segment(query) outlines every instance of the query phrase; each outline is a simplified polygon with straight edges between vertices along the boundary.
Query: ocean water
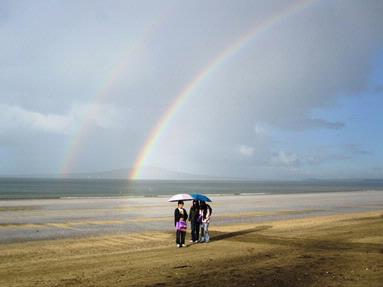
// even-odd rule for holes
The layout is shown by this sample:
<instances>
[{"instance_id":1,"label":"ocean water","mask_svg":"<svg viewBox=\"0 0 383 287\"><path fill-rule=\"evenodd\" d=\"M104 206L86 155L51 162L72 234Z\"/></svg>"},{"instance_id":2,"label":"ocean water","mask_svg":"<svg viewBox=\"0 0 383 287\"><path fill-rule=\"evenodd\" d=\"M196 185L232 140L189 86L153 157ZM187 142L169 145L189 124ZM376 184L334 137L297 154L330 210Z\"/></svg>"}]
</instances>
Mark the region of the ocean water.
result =
<instances>
[{"instance_id":1,"label":"ocean water","mask_svg":"<svg viewBox=\"0 0 383 287\"><path fill-rule=\"evenodd\" d=\"M111 197L142 196L146 197L168 195L179 193L233 194L283 194L306 193L317 193L347 191L357 191L376 190L383 191L383 180L351 180L347 181L341 180L321 181L323 180L297 181L182 181L160 180L140 180L132 181L117 179L49 179L27 178L0 178L0 199L35 199L42 198L46 199L53 198L90 197Z\"/></svg>"}]
</instances>

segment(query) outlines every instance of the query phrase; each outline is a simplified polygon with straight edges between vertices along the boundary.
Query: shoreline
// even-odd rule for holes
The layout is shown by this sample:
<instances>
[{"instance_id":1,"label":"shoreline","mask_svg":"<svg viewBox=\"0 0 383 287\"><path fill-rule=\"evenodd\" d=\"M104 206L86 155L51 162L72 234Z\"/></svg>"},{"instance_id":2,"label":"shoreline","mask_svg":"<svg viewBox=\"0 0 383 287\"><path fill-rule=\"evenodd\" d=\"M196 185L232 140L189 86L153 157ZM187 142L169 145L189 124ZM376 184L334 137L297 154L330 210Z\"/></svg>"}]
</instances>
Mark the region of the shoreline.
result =
<instances>
[{"instance_id":1,"label":"shoreline","mask_svg":"<svg viewBox=\"0 0 383 287\"><path fill-rule=\"evenodd\" d=\"M49 200L86 199L121 199L144 198L169 198L174 194L150 194L144 195L135 194L131 195L126 195L104 196L61 196L53 197L55 196L45 197L0 197L0 205L2 201L19 201L40 200ZM299 195L322 194L327 194L348 193L371 192L383 192L383 189L359 189L357 190L341 190L331 191L333 190L325 191L308 191L310 192L303 191L297 192L299 191L291 192L287 191L281 192L253 192L235 193L237 192L229 193L203 193L209 196L217 196L221 197L230 196L244 196L279 195Z\"/></svg>"},{"instance_id":2,"label":"shoreline","mask_svg":"<svg viewBox=\"0 0 383 287\"><path fill-rule=\"evenodd\" d=\"M144 195L135 194L131 195L123 195L101 196L64 196L32 197L0 197L0 205L2 201L6 201L21 200L19 201L28 200L42 200L75 199L118 199L141 198L169 198L174 194L146 194ZM216 193L203 193L209 196L247 196L270 195L292 195L315 194L343 193L366 192L383 192L383 189L358 189L356 190L342 190L314 191L299 191L291 192L287 191L271 192L248 192Z\"/></svg>"}]
</instances>

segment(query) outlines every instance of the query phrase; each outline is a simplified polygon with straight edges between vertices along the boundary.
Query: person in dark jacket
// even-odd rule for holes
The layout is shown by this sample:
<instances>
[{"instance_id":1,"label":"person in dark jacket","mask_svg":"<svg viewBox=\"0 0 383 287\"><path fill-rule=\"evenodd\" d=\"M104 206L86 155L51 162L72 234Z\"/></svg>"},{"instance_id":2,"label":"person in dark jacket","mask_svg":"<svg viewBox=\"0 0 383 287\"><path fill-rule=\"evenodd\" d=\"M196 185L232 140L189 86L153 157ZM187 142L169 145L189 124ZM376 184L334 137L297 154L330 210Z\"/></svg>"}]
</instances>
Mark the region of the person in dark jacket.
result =
<instances>
[{"instance_id":1,"label":"person in dark jacket","mask_svg":"<svg viewBox=\"0 0 383 287\"><path fill-rule=\"evenodd\" d=\"M185 247L186 224L187 218L188 220L188 215L186 211L183 207L184 207L184 203L181 199L178 202L178 207L175 209L174 214L174 222L176 229L176 241L177 247ZM184 229L179 227L180 226L185 226L185 228Z\"/></svg>"},{"instance_id":2,"label":"person in dark jacket","mask_svg":"<svg viewBox=\"0 0 383 287\"><path fill-rule=\"evenodd\" d=\"M199 239L199 231L200 227L199 216L199 204L197 200L193 200L193 203L190 209L189 214L189 220L191 224L191 238L190 242L197 243Z\"/></svg>"}]
</instances>

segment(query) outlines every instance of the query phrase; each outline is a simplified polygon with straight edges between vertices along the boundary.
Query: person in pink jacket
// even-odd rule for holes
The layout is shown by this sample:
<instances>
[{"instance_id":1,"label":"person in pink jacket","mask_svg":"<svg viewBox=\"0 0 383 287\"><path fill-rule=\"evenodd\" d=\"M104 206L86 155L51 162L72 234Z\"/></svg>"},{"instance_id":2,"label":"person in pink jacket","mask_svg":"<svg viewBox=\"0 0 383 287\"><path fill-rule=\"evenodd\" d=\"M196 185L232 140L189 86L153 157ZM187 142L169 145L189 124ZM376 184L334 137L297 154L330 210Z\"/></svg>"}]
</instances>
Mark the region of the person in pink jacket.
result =
<instances>
[{"instance_id":1,"label":"person in pink jacket","mask_svg":"<svg viewBox=\"0 0 383 287\"><path fill-rule=\"evenodd\" d=\"M179 247L185 247L185 238L187 226L187 223L188 215L184 207L184 203L181 199L179 202L178 200L178 205L174 212L174 223L176 230L176 246Z\"/></svg>"}]
</instances>

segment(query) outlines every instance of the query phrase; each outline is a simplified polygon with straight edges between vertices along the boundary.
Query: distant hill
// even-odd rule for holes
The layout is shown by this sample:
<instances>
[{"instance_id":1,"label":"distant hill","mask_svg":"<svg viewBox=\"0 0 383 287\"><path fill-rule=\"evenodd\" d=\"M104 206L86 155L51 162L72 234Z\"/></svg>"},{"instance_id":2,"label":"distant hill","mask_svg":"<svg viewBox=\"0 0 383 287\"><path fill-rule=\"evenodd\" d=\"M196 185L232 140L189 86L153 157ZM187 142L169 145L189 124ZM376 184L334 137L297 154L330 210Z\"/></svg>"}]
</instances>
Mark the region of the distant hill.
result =
<instances>
[{"instance_id":1,"label":"distant hill","mask_svg":"<svg viewBox=\"0 0 383 287\"><path fill-rule=\"evenodd\" d=\"M332 184L358 183L363 184L383 184L383 178L312 178L292 180L281 179L279 180L261 179L257 179L234 177L224 177L205 175L187 173L174 171L155 167L147 167L140 170L140 179L147 180L195 180L240 181L256 181L261 183L276 182L306 182L309 184L321 184L325 183ZM121 169L116 169L97 172L93 172L73 173L64 175L60 174L0 174L0 178L62 178L85 179L127 179L132 172L132 168L125 168Z\"/></svg>"},{"instance_id":2,"label":"distant hill","mask_svg":"<svg viewBox=\"0 0 383 287\"><path fill-rule=\"evenodd\" d=\"M142 168L140 172L140 178L144 179L173 180L222 180L226 178L205 175L201 175L181 172L174 171L161 168L153 167L148 167L146 168ZM132 170L130 167L125 169L118 169L106 171L98 172L84 173L70 174L66 177L75 178L89 178L122 179L127 179Z\"/></svg>"},{"instance_id":3,"label":"distant hill","mask_svg":"<svg viewBox=\"0 0 383 287\"><path fill-rule=\"evenodd\" d=\"M217 177L205 175L200 175L174 171L161 168L153 167L148 167L146 168L142 168L140 172L140 178L144 179L157 180L237 180L242 180L238 178L231 178ZM5 177L19 177L42 178L71 178L108 179L128 179L128 178L132 171L132 168L126 168L124 169L118 169L95 172L73 173L68 174L64 175L60 174L34 174L12 175L8 175Z\"/></svg>"}]
</instances>

